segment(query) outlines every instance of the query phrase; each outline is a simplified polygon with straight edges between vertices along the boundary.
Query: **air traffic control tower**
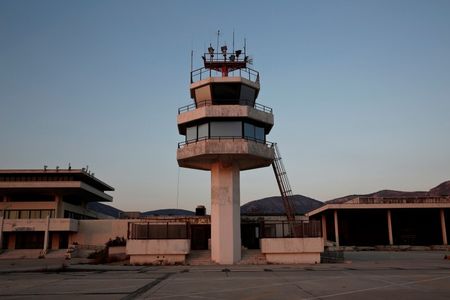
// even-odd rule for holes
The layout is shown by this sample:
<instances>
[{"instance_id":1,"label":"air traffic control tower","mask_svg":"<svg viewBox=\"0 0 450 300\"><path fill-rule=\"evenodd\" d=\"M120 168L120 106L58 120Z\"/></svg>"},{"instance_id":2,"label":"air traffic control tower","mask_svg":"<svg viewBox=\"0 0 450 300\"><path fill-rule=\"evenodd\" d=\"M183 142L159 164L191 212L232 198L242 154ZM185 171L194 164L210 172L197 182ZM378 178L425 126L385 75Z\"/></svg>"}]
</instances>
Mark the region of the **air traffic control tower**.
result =
<instances>
[{"instance_id":1,"label":"air traffic control tower","mask_svg":"<svg viewBox=\"0 0 450 300\"><path fill-rule=\"evenodd\" d=\"M210 46L207 53L202 56L204 66L191 72L190 94L195 103L179 108L177 120L179 133L185 136L185 141L178 144L177 159L180 167L211 171L211 260L220 264L232 264L238 262L241 258L240 213L240 171L270 166L274 158L274 148L265 139L273 126L274 120L271 108L256 103L260 88L260 78L258 72L248 67L249 61L245 49L229 52L226 45L221 47L220 52Z\"/></svg>"}]
</instances>

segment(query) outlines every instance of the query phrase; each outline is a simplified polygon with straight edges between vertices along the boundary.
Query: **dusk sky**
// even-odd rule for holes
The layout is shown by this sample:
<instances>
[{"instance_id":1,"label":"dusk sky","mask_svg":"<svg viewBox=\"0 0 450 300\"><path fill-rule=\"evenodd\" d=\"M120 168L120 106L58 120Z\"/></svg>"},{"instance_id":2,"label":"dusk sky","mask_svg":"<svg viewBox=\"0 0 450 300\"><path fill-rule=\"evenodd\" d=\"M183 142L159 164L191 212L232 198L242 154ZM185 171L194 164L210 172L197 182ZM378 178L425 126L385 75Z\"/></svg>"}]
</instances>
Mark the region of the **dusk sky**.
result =
<instances>
[{"instance_id":1,"label":"dusk sky","mask_svg":"<svg viewBox=\"0 0 450 300\"><path fill-rule=\"evenodd\" d=\"M73 168L89 167L96 177L115 187L113 206L125 210L148 210L177 207L185 209L193 210L200 203L210 208L210 172L178 168L176 157L177 142L184 140L176 128L177 107L192 103L189 95L190 51L194 50L194 67L200 67L202 54L210 43L216 44L217 30L221 31L220 42L230 45L235 30L235 48L241 48L246 37L248 51L254 60L253 68L261 73L261 90L257 102L274 108L275 126L266 139L278 143L294 193L323 201L350 194L374 192L381 189L426 190L450 178L450 1L172 1L0 1L0 168L40 168L44 166L66 168L70 162ZM280 194L271 167L241 172L241 204L257 199Z\"/></svg>"}]
</instances>

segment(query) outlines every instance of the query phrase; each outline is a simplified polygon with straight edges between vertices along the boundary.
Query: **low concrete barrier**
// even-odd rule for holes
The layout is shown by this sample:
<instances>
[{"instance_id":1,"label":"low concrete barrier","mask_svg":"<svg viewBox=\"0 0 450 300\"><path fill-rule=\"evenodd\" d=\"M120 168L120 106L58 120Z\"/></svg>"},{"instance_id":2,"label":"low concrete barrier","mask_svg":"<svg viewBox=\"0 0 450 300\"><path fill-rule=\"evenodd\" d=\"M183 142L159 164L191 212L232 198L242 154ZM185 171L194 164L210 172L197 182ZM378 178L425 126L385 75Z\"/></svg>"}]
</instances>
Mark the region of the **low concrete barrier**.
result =
<instances>
[{"instance_id":1,"label":"low concrete barrier","mask_svg":"<svg viewBox=\"0 0 450 300\"><path fill-rule=\"evenodd\" d=\"M126 247L126 254L130 256L130 264L138 265L149 264L164 264L162 265L171 264L181 264L185 263L186 255L189 254L190 246L190 239L153 239L151 240L128 240Z\"/></svg>"},{"instance_id":2,"label":"low concrete barrier","mask_svg":"<svg viewBox=\"0 0 450 300\"><path fill-rule=\"evenodd\" d=\"M261 251L266 257L267 263L290 264L313 264L320 263L320 253L324 251L324 242L322 237L318 237L314 238L265 238L260 240L261 244Z\"/></svg>"}]
</instances>

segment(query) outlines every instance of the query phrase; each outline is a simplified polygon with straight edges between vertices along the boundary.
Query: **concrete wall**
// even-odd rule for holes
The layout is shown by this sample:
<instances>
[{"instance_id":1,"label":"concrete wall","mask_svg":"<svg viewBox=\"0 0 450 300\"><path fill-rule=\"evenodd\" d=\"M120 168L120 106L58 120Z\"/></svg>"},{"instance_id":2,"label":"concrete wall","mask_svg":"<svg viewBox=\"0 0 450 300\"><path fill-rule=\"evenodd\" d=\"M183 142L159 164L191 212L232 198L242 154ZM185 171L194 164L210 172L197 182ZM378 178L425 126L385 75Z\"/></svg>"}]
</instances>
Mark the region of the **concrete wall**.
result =
<instances>
[{"instance_id":1,"label":"concrete wall","mask_svg":"<svg viewBox=\"0 0 450 300\"><path fill-rule=\"evenodd\" d=\"M324 251L324 243L323 238L319 237L320 238L277 238L261 239L261 251L266 257L267 262L272 263L288 264L307 263L309 264L320 263L320 253Z\"/></svg>"},{"instance_id":2,"label":"concrete wall","mask_svg":"<svg viewBox=\"0 0 450 300\"><path fill-rule=\"evenodd\" d=\"M274 150L265 144L243 139L230 140L213 140L211 139L188 144L177 150L177 159L180 166L190 168L206 170L210 170L212 165L219 160L231 160L239 165L239 170L244 170L269 166L272 162L274 157Z\"/></svg>"},{"instance_id":3,"label":"concrete wall","mask_svg":"<svg viewBox=\"0 0 450 300\"><path fill-rule=\"evenodd\" d=\"M117 237L122 237L127 238L128 222L133 220L122 220L113 219L109 220L79 220L79 225L78 232L73 234L69 238L69 244L75 242L81 245L87 245L104 246L106 242L110 239L114 239Z\"/></svg>"},{"instance_id":4,"label":"concrete wall","mask_svg":"<svg viewBox=\"0 0 450 300\"><path fill-rule=\"evenodd\" d=\"M47 219L4 219L3 224L3 232L29 231L47 231ZM73 219L49 218L49 231L78 231L78 221Z\"/></svg>"},{"instance_id":5,"label":"concrete wall","mask_svg":"<svg viewBox=\"0 0 450 300\"><path fill-rule=\"evenodd\" d=\"M130 264L169 264L184 263L186 255L189 253L190 247L190 240L186 239L169 239L165 240L127 240L126 252L130 257Z\"/></svg>"},{"instance_id":6,"label":"concrete wall","mask_svg":"<svg viewBox=\"0 0 450 300\"><path fill-rule=\"evenodd\" d=\"M0 211L5 210L56 210L58 204L54 201L41 201L37 202L29 201L25 201L23 202L0 202Z\"/></svg>"}]
</instances>

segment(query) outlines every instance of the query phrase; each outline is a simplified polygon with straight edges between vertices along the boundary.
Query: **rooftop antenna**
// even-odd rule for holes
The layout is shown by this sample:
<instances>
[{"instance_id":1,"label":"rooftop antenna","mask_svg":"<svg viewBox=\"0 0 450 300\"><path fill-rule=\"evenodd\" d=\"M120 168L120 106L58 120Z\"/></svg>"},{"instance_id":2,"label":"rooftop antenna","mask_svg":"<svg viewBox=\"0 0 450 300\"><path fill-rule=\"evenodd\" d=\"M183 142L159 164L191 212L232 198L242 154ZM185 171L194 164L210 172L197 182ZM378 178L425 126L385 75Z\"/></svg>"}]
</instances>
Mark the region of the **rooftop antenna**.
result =
<instances>
[{"instance_id":1,"label":"rooftop antenna","mask_svg":"<svg viewBox=\"0 0 450 300\"><path fill-rule=\"evenodd\" d=\"M235 50L235 32L233 28L232 43L232 51L234 54Z\"/></svg>"},{"instance_id":2,"label":"rooftop antenna","mask_svg":"<svg viewBox=\"0 0 450 300\"><path fill-rule=\"evenodd\" d=\"M68 170L71 170L72 169L71 164L69 161Z\"/></svg>"},{"instance_id":3,"label":"rooftop antenna","mask_svg":"<svg viewBox=\"0 0 450 300\"><path fill-rule=\"evenodd\" d=\"M195 51L191 50L191 73L193 70L193 56L194 52Z\"/></svg>"},{"instance_id":4,"label":"rooftop antenna","mask_svg":"<svg viewBox=\"0 0 450 300\"><path fill-rule=\"evenodd\" d=\"M244 58L246 55L246 38L244 38Z\"/></svg>"},{"instance_id":5,"label":"rooftop antenna","mask_svg":"<svg viewBox=\"0 0 450 300\"><path fill-rule=\"evenodd\" d=\"M217 33L217 43L216 48L218 52L219 46L219 40L220 34L220 30L218 30Z\"/></svg>"}]
</instances>

